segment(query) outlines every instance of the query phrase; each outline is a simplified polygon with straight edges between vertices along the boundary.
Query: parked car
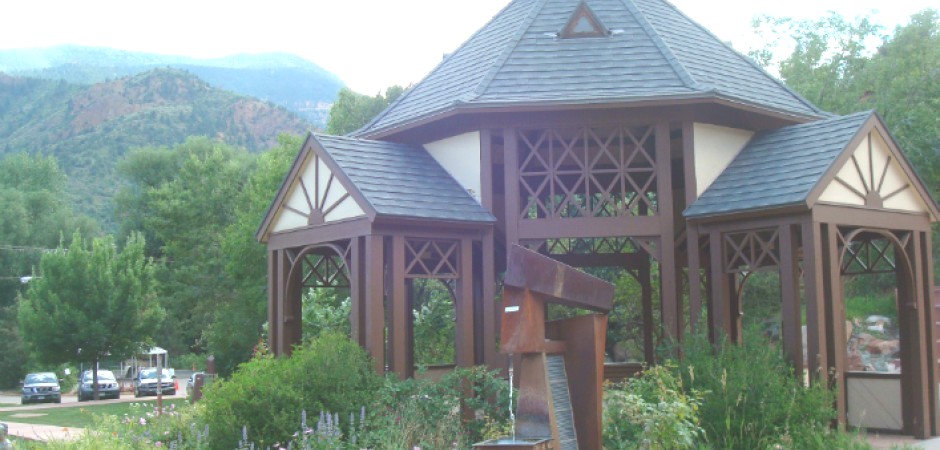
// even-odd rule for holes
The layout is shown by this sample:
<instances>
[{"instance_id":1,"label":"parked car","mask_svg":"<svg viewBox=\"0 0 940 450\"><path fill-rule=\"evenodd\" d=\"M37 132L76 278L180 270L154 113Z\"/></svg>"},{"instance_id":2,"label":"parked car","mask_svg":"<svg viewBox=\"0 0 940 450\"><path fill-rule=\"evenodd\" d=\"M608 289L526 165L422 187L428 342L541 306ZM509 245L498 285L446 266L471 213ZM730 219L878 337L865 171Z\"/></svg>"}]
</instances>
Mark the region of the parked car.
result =
<instances>
[{"instance_id":1,"label":"parked car","mask_svg":"<svg viewBox=\"0 0 940 450\"><path fill-rule=\"evenodd\" d=\"M194 389L195 381L197 375L205 375L205 372L193 372L188 378L186 385L186 391L187 397L192 397Z\"/></svg>"},{"instance_id":2,"label":"parked car","mask_svg":"<svg viewBox=\"0 0 940 450\"><path fill-rule=\"evenodd\" d=\"M40 373L31 373L26 376L22 384L21 397L21 403L26 404L36 402L50 402L61 403L61 396L59 380L53 372L42 372Z\"/></svg>"},{"instance_id":3,"label":"parked car","mask_svg":"<svg viewBox=\"0 0 940 450\"><path fill-rule=\"evenodd\" d=\"M157 368L141 368L134 380L134 391L135 397L140 397L144 395L157 395L158 386L157 379ZM173 369L163 369L161 375L160 389L164 395L176 395L176 382Z\"/></svg>"},{"instance_id":4,"label":"parked car","mask_svg":"<svg viewBox=\"0 0 940 450\"><path fill-rule=\"evenodd\" d=\"M107 370L97 370L98 380L99 398L102 399L110 398L115 399L120 398L120 386L113 373ZM78 401L84 401L89 400L94 398L93 378L93 374L91 370L85 370L82 375L78 391Z\"/></svg>"}]
</instances>

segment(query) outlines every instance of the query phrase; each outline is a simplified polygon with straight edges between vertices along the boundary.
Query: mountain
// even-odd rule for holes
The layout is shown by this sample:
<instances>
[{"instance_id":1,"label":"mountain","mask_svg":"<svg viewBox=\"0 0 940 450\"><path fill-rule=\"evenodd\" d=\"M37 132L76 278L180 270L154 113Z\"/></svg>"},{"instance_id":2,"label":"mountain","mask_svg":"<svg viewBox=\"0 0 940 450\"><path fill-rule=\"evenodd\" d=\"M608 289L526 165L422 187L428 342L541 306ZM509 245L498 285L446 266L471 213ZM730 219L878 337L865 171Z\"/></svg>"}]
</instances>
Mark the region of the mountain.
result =
<instances>
[{"instance_id":1,"label":"mountain","mask_svg":"<svg viewBox=\"0 0 940 450\"><path fill-rule=\"evenodd\" d=\"M285 53L241 54L212 59L203 59L118 50L107 48L65 45L46 48L32 49L0 50L0 71L15 76L60 80L75 84L93 84L133 75L157 68L169 67L187 70L214 86L275 103L297 113L319 128L325 127L330 106L344 84L337 76L311 62L294 55Z\"/></svg>"},{"instance_id":2,"label":"mountain","mask_svg":"<svg viewBox=\"0 0 940 450\"><path fill-rule=\"evenodd\" d=\"M191 73L177 69L153 69L144 73L91 85L83 85L51 80L7 76L0 72L0 155L22 151L56 156L69 178L69 188L77 208L107 224L112 220L111 200L120 183L114 172L114 165L128 149L145 146L174 146L189 136L204 135L254 151L260 151L274 146L279 133L304 134L312 125L283 107L213 87Z\"/></svg>"}]
</instances>

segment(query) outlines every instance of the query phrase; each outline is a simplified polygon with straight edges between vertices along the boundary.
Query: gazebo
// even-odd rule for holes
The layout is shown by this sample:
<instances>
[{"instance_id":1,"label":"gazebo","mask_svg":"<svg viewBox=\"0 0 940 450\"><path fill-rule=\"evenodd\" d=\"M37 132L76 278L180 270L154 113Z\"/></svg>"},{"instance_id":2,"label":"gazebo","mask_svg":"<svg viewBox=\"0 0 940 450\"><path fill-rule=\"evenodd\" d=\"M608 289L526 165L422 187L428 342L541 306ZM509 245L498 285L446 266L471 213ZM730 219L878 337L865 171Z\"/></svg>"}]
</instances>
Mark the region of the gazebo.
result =
<instances>
[{"instance_id":1,"label":"gazebo","mask_svg":"<svg viewBox=\"0 0 940 450\"><path fill-rule=\"evenodd\" d=\"M519 244L577 268L614 268L629 274L639 286L635 300L642 310L636 326L640 362L655 363L654 349L661 336L679 338L688 328L702 323L715 338L742 339L742 288L754 272L779 273L782 343L797 372L838 386L838 419L843 423L901 431L920 437L938 435L937 317L930 296L934 286L930 226L940 218L936 204L874 111L838 117L818 109L663 0L514 0L422 80L362 129L346 137L310 134L255 236L269 248L269 340L274 353L287 355L301 339L301 299L304 288L348 287L352 337L371 353L377 371L414 376L415 285L421 280L439 280L453 298L455 365L504 365L496 353L497 296L509 246ZM843 277L864 273L895 273L903 371L879 377L847 372ZM629 372L638 365L611 363L608 377Z\"/></svg>"}]
</instances>

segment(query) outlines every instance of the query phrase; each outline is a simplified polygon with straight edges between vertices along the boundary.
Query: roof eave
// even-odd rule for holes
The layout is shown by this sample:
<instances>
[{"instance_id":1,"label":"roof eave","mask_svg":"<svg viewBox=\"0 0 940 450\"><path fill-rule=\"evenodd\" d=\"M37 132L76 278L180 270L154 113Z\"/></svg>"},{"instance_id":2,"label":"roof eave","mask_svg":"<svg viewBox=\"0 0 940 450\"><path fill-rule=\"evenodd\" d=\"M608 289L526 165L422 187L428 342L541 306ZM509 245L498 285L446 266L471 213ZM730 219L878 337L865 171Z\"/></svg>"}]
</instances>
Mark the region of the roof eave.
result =
<instances>
[{"instance_id":1,"label":"roof eave","mask_svg":"<svg viewBox=\"0 0 940 450\"><path fill-rule=\"evenodd\" d=\"M461 114L467 114L479 112L498 112L502 110L525 111L536 111L591 108L612 108L620 106L661 106L675 104L683 104L704 103L712 101L732 107L800 123L821 119L823 115L802 113L750 102L712 90L667 95L624 97L596 98L577 100L565 100L547 99L516 101L490 101L458 102L428 114L395 124L391 126L364 131L356 137L379 140Z\"/></svg>"}]
</instances>

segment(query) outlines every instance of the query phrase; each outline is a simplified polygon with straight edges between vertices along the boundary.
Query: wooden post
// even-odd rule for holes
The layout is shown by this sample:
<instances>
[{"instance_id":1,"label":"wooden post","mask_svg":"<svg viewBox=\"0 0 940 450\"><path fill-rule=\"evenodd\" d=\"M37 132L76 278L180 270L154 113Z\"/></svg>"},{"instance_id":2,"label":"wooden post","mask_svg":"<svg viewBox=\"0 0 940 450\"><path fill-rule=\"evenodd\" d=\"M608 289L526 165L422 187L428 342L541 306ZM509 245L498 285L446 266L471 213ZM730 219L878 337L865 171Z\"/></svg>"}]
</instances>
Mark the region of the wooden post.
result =
<instances>
[{"instance_id":1,"label":"wooden post","mask_svg":"<svg viewBox=\"0 0 940 450\"><path fill-rule=\"evenodd\" d=\"M473 262L472 253L473 241L469 238L462 238L460 242L459 255L459 277L455 301L456 325L456 363L458 367L472 367L474 363L474 345L475 341L474 332L473 283Z\"/></svg>"},{"instance_id":2,"label":"wooden post","mask_svg":"<svg viewBox=\"0 0 940 450\"><path fill-rule=\"evenodd\" d=\"M846 366L846 335L844 301L842 293L841 260L839 249L839 232L836 224L826 224L824 233L825 243L823 250L825 307L827 314L827 351L829 355L829 362L827 366L831 385L835 388L837 395L836 400L837 422L841 425L845 425L847 418L845 374Z\"/></svg>"},{"instance_id":3,"label":"wooden post","mask_svg":"<svg viewBox=\"0 0 940 450\"><path fill-rule=\"evenodd\" d=\"M406 348L411 344L407 340L407 323L411 312L408 308L405 285L405 237L401 234L395 234L392 238L391 267L391 297L389 302L391 310L391 328L390 332L391 364L392 371L398 375L400 379L411 378L413 371L413 363L408 360Z\"/></svg>"},{"instance_id":4,"label":"wooden post","mask_svg":"<svg viewBox=\"0 0 940 450\"><path fill-rule=\"evenodd\" d=\"M657 212L660 222L660 240L661 260L659 265L661 281L660 286L660 293L662 305L662 317L665 337L677 340L681 339L681 297L679 293L676 256L675 234L672 181L670 140L668 123L662 122L655 126L657 192L658 207Z\"/></svg>"},{"instance_id":5,"label":"wooden post","mask_svg":"<svg viewBox=\"0 0 940 450\"><path fill-rule=\"evenodd\" d=\"M782 308L782 332L784 352L787 358L793 365L796 376L801 380L803 379L804 363L801 324L801 307L799 287L799 267L797 259L798 249L791 225L781 225L779 229L779 242L780 260L779 265Z\"/></svg>"},{"instance_id":6,"label":"wooden post","mask_svg":"<svg viewBox=\"0 0 940 450\"><path fill-rule=\"evenodd\" d=\"M284 282L279 277L279 261L282 250L268 250L268 257L268 344L269 348L275 355L279 355L278 340L279 329L278 322L280 315L280 296L279 291Z\"/></svg>"},{"instance_id":7,"label":"wooden post","mask_svg":"<svg viewBox=\"0 0 940 450\"><path fill-rule=\"evenodd\" d=\"M374 368L378 374L385 374L385 330L384 307L384 292L385 286L384 267L385 257L383 236L377 235L367 235L365 239L365 258L364 262L365 282L364 298L365 316L365 330L366 348L373 360Z\"/></svg>"},{"instance_id":8,"label":"wooden post","mask_svg":"<svg viewBox=\"0 0 940 450\"><path fill-rule=\"evenodd\" d=\"M710 252L710 268L709 275L711 291L710 303L711 307L709 311L713 332L712 339L715 344L721 343L724 338L731 339L731 296L729 282L729 277L724 270L722 237L720 231L713 230L709 232Z\"/></svg>"},{"instance_id":9,"label":"wooden post","mask_svg":"<svg viewBox=\"0 0 940 450\"><path fill-rule=\"evenodd\" d=\"M829 358L827 353L825 317L825 297L824 293L822 247L819 223L807 218L802 225L802 234L806 307L808 367L810 372L810 379L815 382L828 380L827 370Z\"/></svg>"}]
</instances>

